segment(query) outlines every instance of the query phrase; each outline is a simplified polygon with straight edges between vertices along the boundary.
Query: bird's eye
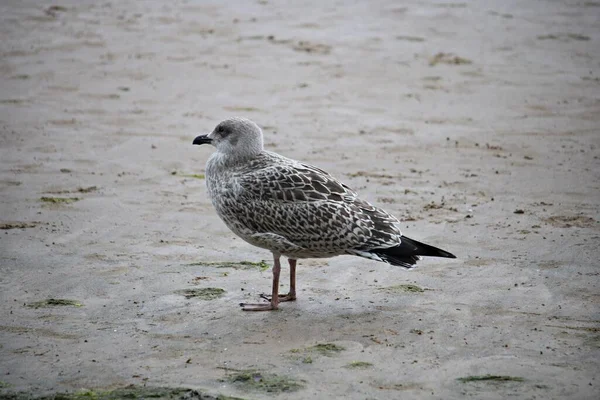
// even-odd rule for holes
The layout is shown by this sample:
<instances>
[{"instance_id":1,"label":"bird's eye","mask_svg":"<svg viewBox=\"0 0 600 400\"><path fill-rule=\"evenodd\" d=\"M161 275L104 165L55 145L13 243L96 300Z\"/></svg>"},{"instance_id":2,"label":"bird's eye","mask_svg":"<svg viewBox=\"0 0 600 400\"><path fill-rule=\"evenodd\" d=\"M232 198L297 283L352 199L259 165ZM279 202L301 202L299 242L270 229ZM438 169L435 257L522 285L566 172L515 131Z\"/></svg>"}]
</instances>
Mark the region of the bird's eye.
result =
<instances>
[{"instance_id":1,"label":"bird's eye","mask_svg":"<svg viewBox=\"0 0 600 400\"><path fill-rule=\"evenodd\" d=\"M225 129L224 128L223 126L219 126L217 129L217 132L222 133L223 133Z\"/></svg>"}]
</instances>

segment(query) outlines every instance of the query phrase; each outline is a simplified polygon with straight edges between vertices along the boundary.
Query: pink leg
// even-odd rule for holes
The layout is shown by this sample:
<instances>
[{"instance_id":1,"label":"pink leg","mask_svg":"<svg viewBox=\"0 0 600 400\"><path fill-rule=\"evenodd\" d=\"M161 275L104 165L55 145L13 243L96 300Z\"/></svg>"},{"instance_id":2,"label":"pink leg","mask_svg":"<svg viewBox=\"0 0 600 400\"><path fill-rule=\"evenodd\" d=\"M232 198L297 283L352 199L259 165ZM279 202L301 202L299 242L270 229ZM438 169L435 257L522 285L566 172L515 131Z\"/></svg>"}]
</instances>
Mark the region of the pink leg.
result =
<instances>
[{"instance_id":1,"label":"pink leg","mask_svg":"<svg viewBox=\"0 0 600 400\"><path fill-rule=\"evenodd\" d=\"M297 259L290 259L288 260L290 267L290 290L288 294L284 295L279 295L278 302L296 301L296 292L295 288L296 278L296 267ZM271 301L272 297L270 297L264 294L261 294L261 298Z\"/></svg>"},{"instance_id":2,"label":"pink leg","mask_svg":"<svg viewBox=\"0 0 600 400\"><path fill-rule=\"evenodd\" d=\"M274 260L272 286L272 295L269 303L240 303L243 311L262 311L275 310L278 308L279 298L278 292L279 284L279 279L281 267L280 262L280 254L274 254Z\"/></svg>"},{"instance_id":3,"label":"pink leg","mask_svg":"<svg viewBox=\"0 0 600 400\"><path fill-rule=\"evenodd\" d=\"M292 301L296 300L296 266L297 260L295 259L289 259L290 271L290 291L287 296L288 298L289 299L285 301Z\"/></svg>"}]
</instances>

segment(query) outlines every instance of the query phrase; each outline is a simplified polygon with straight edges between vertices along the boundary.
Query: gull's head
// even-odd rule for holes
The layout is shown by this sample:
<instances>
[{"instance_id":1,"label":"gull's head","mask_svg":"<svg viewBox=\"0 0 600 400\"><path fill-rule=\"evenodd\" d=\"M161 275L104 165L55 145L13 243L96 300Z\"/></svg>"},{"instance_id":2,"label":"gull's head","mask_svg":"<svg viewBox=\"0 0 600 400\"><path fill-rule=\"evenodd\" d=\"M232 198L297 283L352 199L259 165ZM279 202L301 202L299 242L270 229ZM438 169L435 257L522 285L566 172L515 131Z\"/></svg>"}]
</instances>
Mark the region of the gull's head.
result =
<instances>
[{"instance_id":1,"label":"gull's head","mask_svg":"<svg viewBox=\"0 0 600 400\"><path fill-rule=\"evenodd\" d=\"M262 131L258 125L249 119L240 117L234 117L225 120L219 123L210 134L196 137L193 142L194 145L211 144L216 147L217 151L223 154L244 157L248 157L256 155L263 151L263 138Z\"/></svg>"}]
</instances>

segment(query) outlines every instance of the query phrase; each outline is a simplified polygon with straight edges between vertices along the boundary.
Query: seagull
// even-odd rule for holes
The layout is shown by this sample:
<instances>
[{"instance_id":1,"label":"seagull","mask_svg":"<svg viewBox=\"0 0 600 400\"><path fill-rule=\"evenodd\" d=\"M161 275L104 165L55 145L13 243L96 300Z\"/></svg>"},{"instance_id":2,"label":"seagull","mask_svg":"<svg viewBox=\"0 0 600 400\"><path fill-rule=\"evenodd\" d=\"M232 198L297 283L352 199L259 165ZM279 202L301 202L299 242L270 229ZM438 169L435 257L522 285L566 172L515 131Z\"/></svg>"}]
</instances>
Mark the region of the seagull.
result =
<instances>
[{"instance_id":1,"label":"seagull","mask_svg":"<svg viewBox=\"0 0 600 400\"><path fill-rule=\"evenodd\" d=\"M256 303L239 303L244 311L265 311L278 309L279 303L296 300L296 265L299 258L327 258L340 255L353 255L409 269L413 268L422 256L456 258L453 254L402 235L397 217L361 199L355 191L320 168L264 150L262 130L257 124L247 118L233 117L220 122L210 134L198 136L192 141L194 145L211 144L217 149L207 160L205 177L209 195L218 215L231 231L248 243L273 252L272 296L260 295L268 302ZM279 295L280 257L287 256L290 268L290 292L284 295Z\"/></svg>"}]
</instances>

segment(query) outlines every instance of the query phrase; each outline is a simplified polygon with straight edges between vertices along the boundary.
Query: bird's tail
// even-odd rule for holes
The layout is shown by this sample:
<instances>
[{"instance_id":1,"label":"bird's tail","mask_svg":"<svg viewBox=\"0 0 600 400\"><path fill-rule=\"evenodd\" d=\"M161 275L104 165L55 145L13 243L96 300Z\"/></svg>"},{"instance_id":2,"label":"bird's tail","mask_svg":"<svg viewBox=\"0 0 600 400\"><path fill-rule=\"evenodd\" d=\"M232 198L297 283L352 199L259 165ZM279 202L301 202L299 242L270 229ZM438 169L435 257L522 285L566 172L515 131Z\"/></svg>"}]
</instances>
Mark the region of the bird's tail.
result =
<instances>
[{"instance_id":1,"label":"bird's tail","mask_svg":"<svg viewBox=\"0 0 600 400\"><path fill-rule=\"evenodd\" d=\"M421 256L452 258L456 258L456 256L446 251L418 241L402 236L400 245L388 248L381 249L374 249L367 251L372 254L379 257L383 261L393 265L399 266L410 269L415 267L416 262L421 259Z\"/></svg>"}]
</instances>

